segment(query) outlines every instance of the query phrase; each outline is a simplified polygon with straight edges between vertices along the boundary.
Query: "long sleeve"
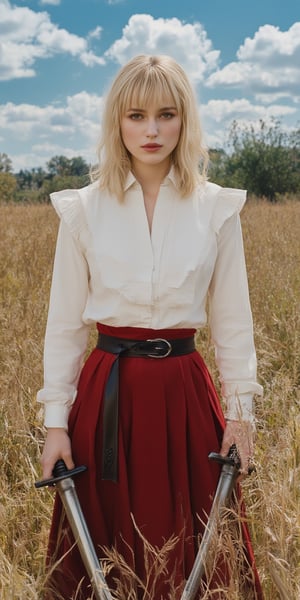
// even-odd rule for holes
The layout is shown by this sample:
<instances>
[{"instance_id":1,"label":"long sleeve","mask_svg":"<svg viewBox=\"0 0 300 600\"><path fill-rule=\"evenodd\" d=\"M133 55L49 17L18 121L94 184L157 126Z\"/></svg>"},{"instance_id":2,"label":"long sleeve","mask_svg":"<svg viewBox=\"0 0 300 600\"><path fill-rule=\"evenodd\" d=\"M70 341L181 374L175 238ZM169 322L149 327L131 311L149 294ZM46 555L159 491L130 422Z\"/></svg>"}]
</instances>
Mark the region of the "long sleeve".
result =
<instances>
[{"instance_id":1,"label":"long sleeve","mask_svg":"<svg viewBox=\"0 0 300 600\"><path fill-rule=\"evenodd\" d=\"M220 375L222 395L226 403L226 418L236 419L253 420L252 405L253 394L262 395L262 387L256 382L256 354L254 345L252 316L249 298L248 285L241 228L239 214L236 210L221 226L217 234L218 244L218 254L209 291L210 305L210 327L215 349L216 362Z\"/></svg>"},{"instance_id":2,"label":"long sleeve","mask_svg":"<svg viewBox=\"0 0 300 600\"><path fill-rule=\"evenodd\" d=\"M72 233L65 222L61 219L58 236L54 264L44 350L44 388L38 392L37 401L45 403L45 425L49 427L67 427L68 413L76 395L76 387L86 348L88 336L88 326L82 321L82 315L86 304L89 277L87 264L78 240Z\"/></svg>"}]
</instances>

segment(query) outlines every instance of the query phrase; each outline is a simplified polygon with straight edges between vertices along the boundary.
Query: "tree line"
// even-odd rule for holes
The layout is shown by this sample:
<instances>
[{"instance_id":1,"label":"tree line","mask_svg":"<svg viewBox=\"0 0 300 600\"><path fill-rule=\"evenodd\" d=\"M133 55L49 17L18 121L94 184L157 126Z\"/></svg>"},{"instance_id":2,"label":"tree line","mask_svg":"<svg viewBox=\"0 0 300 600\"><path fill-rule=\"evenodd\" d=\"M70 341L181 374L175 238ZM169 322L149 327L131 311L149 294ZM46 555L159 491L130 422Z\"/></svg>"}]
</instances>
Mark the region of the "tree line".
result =
<instances>
[{"instance_id":1,"label":"tree line","mask_svg":"<svg viewBox=\"0 0 300 600\"><path fill-rule=\"evenodd\" d=\"M251 125L241 126L235 120L231 125L224 149L210 149L209 179L225 187L236 187L248 190L249 194L265 198L273 202L285 195L300 194L300 128L284 132L279 121L273 120L268 123L260 119L258 126ZM50 192L68 188L80 188L89 182L90 165L81 157L77 156L70 159L64 156L54 156L46 163L46 170L40 167L13 173L12 160L4 153L0 153L0 201L5 202L13 201L20 202L48 202Z\"/></svg>"},{"instance_id":2,"label":"tree line","mask_svg":"<svg viewBox=\"0 0 300 600\"><path fill-rule=\"evenodd\" d=\"M46 169L40 167L26 170L21 170L14 174L12 162L8 156L4 153L0 153L0 202L7 202L11 201L20 202L49 202L49 193L67 188L72 189L79 188L89 183L89 165L82 157L78 156L70 159L64 156L54 156L46 163Z\"/></svg>"}]
</instances>

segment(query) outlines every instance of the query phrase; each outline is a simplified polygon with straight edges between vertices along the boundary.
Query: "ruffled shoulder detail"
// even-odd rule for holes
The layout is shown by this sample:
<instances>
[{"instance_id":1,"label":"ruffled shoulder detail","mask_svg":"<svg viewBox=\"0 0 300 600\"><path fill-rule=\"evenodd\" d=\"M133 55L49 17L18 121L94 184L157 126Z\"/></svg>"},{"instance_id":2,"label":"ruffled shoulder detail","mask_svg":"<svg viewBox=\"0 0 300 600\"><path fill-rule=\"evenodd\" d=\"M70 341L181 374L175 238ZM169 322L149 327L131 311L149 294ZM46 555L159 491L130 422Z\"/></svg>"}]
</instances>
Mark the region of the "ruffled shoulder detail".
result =
<instances>
[{"instance_id":1,"label":"ruffled shoulder detail","mask_svg":"<svg viewBox=\"0 0 300 600\"><path fill-rule=\"evenodd\" d=\"M58 215L67 225L73 235L78 238L83 228L86 228L86 221L79 190L73 189L67 189L60 191L51 193L50 196L52 204Z\"/></svg>"},{"instance_id":2,"label":"ruffled shoulder detail","mask_svg":"<svg viewBox=\"0 0 300 600\"><path fill-rule=\"evenodd\" d=\"M234 213L239 214L246 201L247 192L244 190L232 188L220 188L218 187L216 192L212 222L214 231L218 233L220 229L227 219L231 217Z\"/></svg>"}]
</instances>

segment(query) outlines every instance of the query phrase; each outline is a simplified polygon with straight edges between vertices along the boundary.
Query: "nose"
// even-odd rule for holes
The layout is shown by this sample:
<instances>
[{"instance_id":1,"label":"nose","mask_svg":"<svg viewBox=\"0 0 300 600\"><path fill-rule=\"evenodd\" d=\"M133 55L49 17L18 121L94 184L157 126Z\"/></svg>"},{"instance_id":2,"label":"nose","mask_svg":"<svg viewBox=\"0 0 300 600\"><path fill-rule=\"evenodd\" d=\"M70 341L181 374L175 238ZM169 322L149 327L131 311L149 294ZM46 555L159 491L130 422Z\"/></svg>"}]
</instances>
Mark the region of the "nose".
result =
<instances>
[{"instance_id":1,"label":"nose","mask_svg":"<svg viewBox=\"0 0 300 600\"><path fill-rule=\"evenodd\" d=\"M156 137L158 134L158 124L156 119L154 118L151 118L147 119L147 124L146 133L147 137Z\"/></svg>"}]
</instances>

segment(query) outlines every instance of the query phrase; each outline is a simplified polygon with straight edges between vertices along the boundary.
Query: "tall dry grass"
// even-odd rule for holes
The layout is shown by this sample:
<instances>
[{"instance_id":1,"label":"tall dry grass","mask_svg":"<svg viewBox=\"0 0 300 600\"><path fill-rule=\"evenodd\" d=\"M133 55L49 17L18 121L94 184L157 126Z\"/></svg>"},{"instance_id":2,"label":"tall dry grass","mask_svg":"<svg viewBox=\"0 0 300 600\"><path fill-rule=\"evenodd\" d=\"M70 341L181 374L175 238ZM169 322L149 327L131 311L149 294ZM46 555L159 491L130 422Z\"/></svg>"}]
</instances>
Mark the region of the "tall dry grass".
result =
<instances>
[{"instance_id":1,"label":"tall dry grass","mask_svg":"<svg viewBox=\"0 0 300 600\"><path fill-rule=\"evenodd\" d=\"M256 451L257 473L243 484L253 542L266 600L300 600L300 431L299 364L300 202L290 201L276 205L254 200L248 203L242 216L259 364L259 377L265 388L265 399L257 404L257 447ZM35 399L36 390L42 385L42 357L44 332L57 223L53 210L48 206L0 206L0 316L1 326L0 365L0 598L4 600L40 599L45 579L44 556L53 500L50 492L36 492L33 482L40 477L39 457L43 436L42 417ZM198 337L212 371L216 375L207 333Z\"/></svg>"}]
</instances>

